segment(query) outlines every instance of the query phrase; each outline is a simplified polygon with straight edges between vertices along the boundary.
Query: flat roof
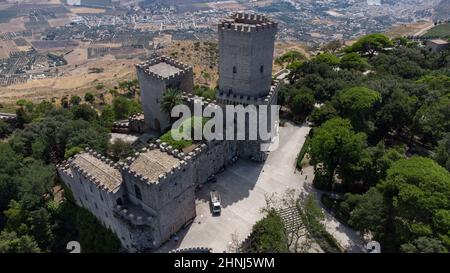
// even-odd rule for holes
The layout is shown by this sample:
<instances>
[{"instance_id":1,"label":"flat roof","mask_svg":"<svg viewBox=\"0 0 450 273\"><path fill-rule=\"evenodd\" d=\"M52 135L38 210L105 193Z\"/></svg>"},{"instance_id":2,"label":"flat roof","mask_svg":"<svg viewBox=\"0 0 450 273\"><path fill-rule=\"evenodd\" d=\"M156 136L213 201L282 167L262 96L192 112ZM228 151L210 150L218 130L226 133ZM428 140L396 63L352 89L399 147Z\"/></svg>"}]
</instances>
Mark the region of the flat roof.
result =
<instances>
[{"instance_id":1,"label":"flat roof","mask_svg":"<svg viewBox=\"0 0 450 273\"><path fill-rule=\"evenodd\" d=\"M88 153L80 153L76 155L75 154L72 164L78 166L90 174L109 190L113 190L120 186L122 182L122 177L120 171L92 155Z\"/></svg>"},{"instance_id":2,"label":"flat roof","mask_svg":"<svg viewBox=\"0 0 450 273\"><path fill-rule=\"evenodd\" d=\"M165 152L162 152L158 149L153 149L140 154L130 165L130 170L147 177L149 181L156 182L161 174L164 174L172 170L172 168L180 166L180 159L177 158Z\"/></svg>"},{"instance_id":3,"label":"flat roof","mask_svg":"<svg viewBox=\"0 0 450 273\"><path fill-rule=\"evenodd\" d=\"M156 64L149 66L148 69L149 71L161 76L165 78L173 75L177 73L182 71L182 70L170 64L163 61Z\"/></svg>"}]
</instances>

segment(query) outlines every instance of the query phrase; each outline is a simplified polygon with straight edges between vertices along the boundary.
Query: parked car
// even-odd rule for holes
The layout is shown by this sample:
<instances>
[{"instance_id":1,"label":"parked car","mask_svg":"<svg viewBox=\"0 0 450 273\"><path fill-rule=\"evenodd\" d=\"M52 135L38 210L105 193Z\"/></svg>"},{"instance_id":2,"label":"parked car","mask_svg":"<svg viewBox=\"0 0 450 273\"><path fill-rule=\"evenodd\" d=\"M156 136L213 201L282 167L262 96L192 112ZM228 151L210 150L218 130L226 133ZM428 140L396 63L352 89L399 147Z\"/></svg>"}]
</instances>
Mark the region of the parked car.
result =
<instances>
[{"instance_id":1,"label":"parked car","mask_svg":"<svg viewBox=\"0 0 450 273\"><path fill-rule=\"evenodd\" d=\"M213 214L219 214L221 213L221 209L220 196L219 192L215 190L214 190L210 192L211 204Z\"/></svg>"}]
</instances>

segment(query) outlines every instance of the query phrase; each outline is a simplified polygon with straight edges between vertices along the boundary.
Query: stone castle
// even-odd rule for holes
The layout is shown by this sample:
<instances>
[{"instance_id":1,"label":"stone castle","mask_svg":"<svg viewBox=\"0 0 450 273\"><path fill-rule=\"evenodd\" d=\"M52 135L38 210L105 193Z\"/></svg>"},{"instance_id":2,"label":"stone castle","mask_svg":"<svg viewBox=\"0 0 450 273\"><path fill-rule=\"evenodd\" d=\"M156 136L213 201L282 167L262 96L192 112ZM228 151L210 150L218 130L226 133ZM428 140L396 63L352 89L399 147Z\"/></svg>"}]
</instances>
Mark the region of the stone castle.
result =
<instances>
[{"instance_id":1,"label":"stone castle","mask_svg":"<svg viewBox=\"0 0 450 273\"><path fill-rule=\"evenodd\" d=\"M237 158L243 158L264 161L268 154L260 149L261 141L216 140L195 142L189 151L177 150L157 139L132 157L117 163L90 149L77 154L57 167L61 178L72 192L77 204L89 210L108 228L118 236L124 248L131 252L151 251L156 249L180 229L188 225L196 217L195 198L195 189L227 165L235 162ZM235 13L218 24L219 44L219 88L216 95L216 100L202 100L193 93L193 72L191 67L167 57L157 57L136 66L141 92L141 99L144 111L143 116L138 115L130 118L130 127L140 130L166 131L171 126L169 116L161 110L160 103L167 88L174 88L182 91L184 103L192 108L196 104L206 107L223 107L229 105L276 105L280 81L272 79L272 65L277 24L263 15L242 13Z\"/></svg>"}]
</instances>

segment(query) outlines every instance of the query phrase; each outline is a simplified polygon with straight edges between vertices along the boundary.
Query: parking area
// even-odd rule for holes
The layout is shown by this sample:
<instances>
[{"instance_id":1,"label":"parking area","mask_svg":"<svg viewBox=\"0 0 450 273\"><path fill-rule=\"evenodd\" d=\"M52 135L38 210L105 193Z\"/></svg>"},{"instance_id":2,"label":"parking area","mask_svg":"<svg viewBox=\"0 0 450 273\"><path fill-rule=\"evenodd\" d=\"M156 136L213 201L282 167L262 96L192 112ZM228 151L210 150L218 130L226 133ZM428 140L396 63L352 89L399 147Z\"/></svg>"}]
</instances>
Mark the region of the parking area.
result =
<instances>
[{"instance_id":1,"label":"parking area","mask_svg":"<svg viewBox=\"0 0 450 273\"><path fill-rule=\"evenodd\" d=\"M310 129L306 126L299 127L286 123L285 127L280 127L280 144L277 150L272 151L265 163L257 163L240 159L233 165L228 167L224 172L217 176L217 182L206 184L197 194L196 204L197 216L191 225L179 232L176 237L165 244L158 251L167 252L175 248L210 247L215 252L223 252L228 250L234 233L240 241L250 234L252 226L262 217L261 209L265 206L265 194L277 193L282 194L289 188L295 188L301 190L303 186L303 180L299 173L295 171L296 157ZM209 202L209 192L214 189L219 191L221 196L222 212L220 216L212 215Z\"/></svg>"}]
</instances>

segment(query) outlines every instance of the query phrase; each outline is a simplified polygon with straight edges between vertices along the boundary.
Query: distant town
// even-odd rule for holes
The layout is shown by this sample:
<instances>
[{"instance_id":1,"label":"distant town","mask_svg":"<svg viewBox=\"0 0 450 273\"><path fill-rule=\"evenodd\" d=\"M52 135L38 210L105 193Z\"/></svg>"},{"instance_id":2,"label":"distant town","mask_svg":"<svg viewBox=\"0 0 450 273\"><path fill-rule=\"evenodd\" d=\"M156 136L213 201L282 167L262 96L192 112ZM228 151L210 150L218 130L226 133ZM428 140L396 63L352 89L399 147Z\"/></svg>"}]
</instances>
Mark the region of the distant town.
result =
<instances>
[{"instance_id":1,"label":"distant town","mask_svg":"<svg viewBox=\"0 0 450 273\"><path fill-rule=\"evenodd\" d=\"M269 0L255 1L232 0L220 1L198 0L173 0L169 1L149 0L140 1L130 0L113 1L109 0L61 0L50 1L32 0L22 1L0 0L0 87L18 86L19 90L27 90L32 87L26 84L30 80L55 79L38 86L49 89L59 86L58 79L64 76L77 76L81 70L85 74L104 72L109 75L102 78L108 79L126 75L125 71L130 71L131 60L142 60L162 51L174 41L183 41L214 40L218 20L225 14L236 11L245 11L268 14L280 23L277 41L300 43L305 47L316 49L331 40L350 41L369 33L385 32L393 27L417 23L429 28L434 22L448 21L448 6L445 1L435 0L394 1L390 0L338 0L334 1L290 0ZM64 84L64 88L83 88L94 80L88 77L84 79L74 78L71 85ZM123 69L110 67L114 63L103 60L104 56L109 56L114 60L122 60ZM16 99L13 95L3 92L4 99ZM16 89L10 91L16 93Z\"/></svg>"}]
</instances>

